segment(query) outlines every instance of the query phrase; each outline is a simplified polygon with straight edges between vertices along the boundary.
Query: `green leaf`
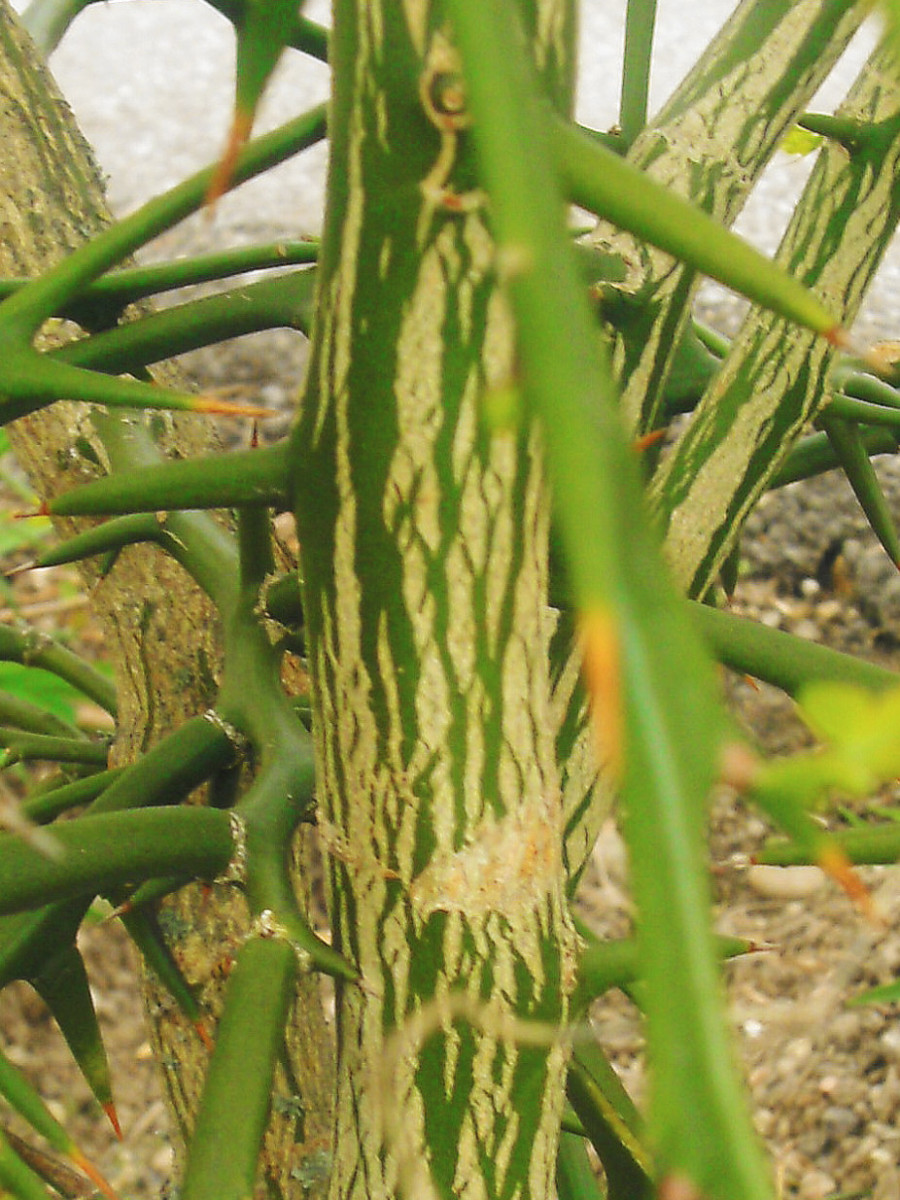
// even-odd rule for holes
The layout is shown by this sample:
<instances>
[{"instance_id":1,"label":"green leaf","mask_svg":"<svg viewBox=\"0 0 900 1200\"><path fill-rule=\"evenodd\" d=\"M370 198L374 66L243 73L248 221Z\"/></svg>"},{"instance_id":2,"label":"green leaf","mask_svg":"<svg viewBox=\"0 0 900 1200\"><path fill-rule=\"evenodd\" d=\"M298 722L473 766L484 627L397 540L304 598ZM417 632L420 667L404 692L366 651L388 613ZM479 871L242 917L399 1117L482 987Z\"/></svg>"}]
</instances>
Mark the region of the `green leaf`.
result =
<instances>
[{"instance_id":1,"label":"green leaf","mask_svg":"<svg viewBox=\"0 0 900 1200\"><path fill-rule=\"evenodd\" d=\"M74 722L76 707L82 698L75 689L57 676L47 671L10 662L0 662L0 690L30 702L70 724Z\"/></svg>"},{"instance_id":2,"label":"green leaf","mask_svg":"<svg viewBox=\"0 0 900 1200\"><path fill-rule=\"evenodd\" d=\"M821 682L803 689L798 699L801 714L816 735L829 744L828 760L839 774L843 763L849 775L857 770L861 773L860 792L871 790L880 783L900 774L900 738L896 735L900 724L900 687L874 694L855 685Z\"/></svg>"},{"instance_id":3,"label":"green leaf","mask_svg":"<svg viewBox=\"0 0 900 1200\"><path fill-rule=\"evenodd\" d=\"M849 1006L860 1006L872 1004L886 1004L900 1001L900 978L890 983L872 989L850 998L847 1002Z\"/></svg>"},{"instance_id":4,"label":"green leaf","mask_svg":"<svg viewBox=\"0 0 900 1200\"><path fill-rule=\"evenodd\" d=\"M781 141L780 148L784 152L792 155L805 156L818 149L824 140L822 136L811 132L799 126L793 126Z\"/></svg>"}]
</instances>

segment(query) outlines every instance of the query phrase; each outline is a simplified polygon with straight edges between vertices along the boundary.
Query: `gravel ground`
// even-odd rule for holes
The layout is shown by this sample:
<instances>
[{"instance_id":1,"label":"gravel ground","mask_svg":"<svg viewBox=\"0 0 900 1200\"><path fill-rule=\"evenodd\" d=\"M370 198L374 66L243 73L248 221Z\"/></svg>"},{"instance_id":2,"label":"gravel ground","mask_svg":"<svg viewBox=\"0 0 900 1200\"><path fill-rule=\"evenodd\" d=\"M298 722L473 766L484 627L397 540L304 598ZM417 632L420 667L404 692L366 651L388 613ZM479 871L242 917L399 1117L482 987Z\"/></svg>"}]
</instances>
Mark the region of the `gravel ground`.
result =
<instances>
[{"instance_id":1,"label":"gravel ground","mask_svg":"<svg viewBox=\"0 0 900 1200\"><path fill-rule=\"evenodd\" d=\"M716 802L711 840L720 928L772 947L728 969L733 1022L750 1081L758 1128L771 1150L783 1196L805 1200L854 1195L893 1200L900 1194L900 1033L891 1007L847 1008L848 996L894 977L900 969L900 880L895 869L871 870L866 877L888 919L885 930L869 927L834 888L814 878L802 896L768 895L741 864L766 835L766 824L727 795ZM229 28L201 5L182 0L92 6L52 63L110 177L110 199L121 212L215 156L223 142L230 101ZM796 485L766 499L747 529L745 569L734 600L738 609L781 628L896 664L900 624L900 578L871 539L847 487L835 476L810 485ZM35 1076L61 1116L95 1152L123 1196L159 1196L171 1162L164 1114L138 1002L129 950L114 926L98 926L84 935L101 1018L108 1035L126 1141L119 1145L107 1134L73 1072L52 1024L24 988L0 994L2 1042ZM315 154L222 202L213 226L193 221L149 249L152 256L180 253L220 241L249 242L280 232L309 233L318 228L323 157ZM288 409L304 360L301 340L280 334L245 340L232 356L195 356L190 366L209 383L248 381L272 404ZM585 5L585 52L601 65L596 86L581 98L581 116L600 125L610 124L615 103L616 73L604 65L619 56L622 4ZM660 5L661 64L653 83L659 100L732 6L719 0L692 4L689 30L679 25L678 6ZM612 826L602 836L583 901L597 930L613 935L628 929L625 853ZM760 742L777 754L803 743L804 734L789 702L772 689L728 679L727 692ZM770 247L809 164L780 158L742 220L744 232ZM641 1093L640 1030L625 1000L613 998L595 1012L598 1032L630 1086ZM288 67L281 71L262 120L268 126L325 93L326 76L320 69L302 78ZM892 257L867 309L862 326L874 336L892 332L898 267ZM722 312L722 295L712 287L703 294L723 326L733 322L735 309ZM900 503L900 471L884 467L890 497ZM57 586L51 581L21 581L22 589ZM846 66L832 96L845 87L851 72Z\"/></svg>"}]
</instances>

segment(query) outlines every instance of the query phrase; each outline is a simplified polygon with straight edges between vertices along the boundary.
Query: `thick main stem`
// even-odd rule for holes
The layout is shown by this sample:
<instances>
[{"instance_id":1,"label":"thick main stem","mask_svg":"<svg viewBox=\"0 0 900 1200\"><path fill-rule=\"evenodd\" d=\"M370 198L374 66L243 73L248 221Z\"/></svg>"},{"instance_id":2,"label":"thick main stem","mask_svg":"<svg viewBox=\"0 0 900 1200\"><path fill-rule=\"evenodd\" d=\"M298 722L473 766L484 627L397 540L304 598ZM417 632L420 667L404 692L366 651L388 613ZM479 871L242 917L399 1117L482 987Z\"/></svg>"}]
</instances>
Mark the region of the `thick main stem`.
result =
<instances>
[{"instance_id":1,"label":"thick main stem","mask_svg":"<svg viewBox=\"0 0 900 1200\"><path fill-rule=\"evenodd\" d=\"M315 691L320 830L331 864L334 934L342 952L359 964L364 985L339 992L339 1078L332 1197L376 1200L402 1192L411 1147L427 1161L436 1194L481 1197L551 1194L566 1054L552 1032L566 1017L575 945L563 898L562 816L551 719L546 610L548 522L540 439L533 425L492 433L480 415L484 392L509 382L514 372L513 328L495 271L494 252L460 103L458 65L439 4L413 0L403 5L345 0L335 6L332 163L314 349L295 439L294 499L302 548L309 657ZM554 100L568 102L572 18L564 4L544 3L529 12L537 59ZM400 1057L388 1088L381 1067L393 1035L431 1002L458 991L478 1006L479 1020L447 1018ZM508 1035L510 1017L544 1023L548 1044L525 1046Z\"/></svg>"}]
</instances>

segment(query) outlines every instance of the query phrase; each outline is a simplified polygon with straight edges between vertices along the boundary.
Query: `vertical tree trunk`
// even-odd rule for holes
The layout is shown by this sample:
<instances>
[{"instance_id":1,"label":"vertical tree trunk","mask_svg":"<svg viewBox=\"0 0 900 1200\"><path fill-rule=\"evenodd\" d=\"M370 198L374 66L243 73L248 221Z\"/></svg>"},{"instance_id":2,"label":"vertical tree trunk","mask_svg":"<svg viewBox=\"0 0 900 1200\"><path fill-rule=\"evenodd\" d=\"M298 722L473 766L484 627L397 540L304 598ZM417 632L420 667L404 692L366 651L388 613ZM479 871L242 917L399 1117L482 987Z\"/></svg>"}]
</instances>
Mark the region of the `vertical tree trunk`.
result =
<instances>
[{"instance_id":1,"label":"vertical tree trunk","mask_svg":"<svg viewBox=\"0 0 900 1200\"><path fill-rule=\"evenodd\" d=\"M653 497L665 535L666 554L678 583L691 595L701 595L710 587L743 524L805 426L816 417L829 398L828 377L835 355L826 341L785 321L751 309L717 378L696 409L691 424L653 482ZM892 50L883 47L867 62L844 103L836 110L836 122L867 130L857 141L830 140L823 146L775 258L816 293L846 328L852 323L897 226L900 211L897 172L900 155L900 101L892 72Z\"/></svg>"},{"instance_id":2,"label":"vertical tree trunk","mask_svg":"<svg viewBox=\"0 0 900 1200\"><path fill-rule=\"evenodd\" d=\"M566 1019L575 941L565 905L560 790L550 712L547 601L547 507L539 432L525 420L514 429L492 430L484 420L484 395L514 374L514 333L497 274L487 212L477 185L457 61L440 2L341 0L335 5L331 169L313 352L295 438L294 498L302 553L310 668L314 679L321 833L331 864L335 941L361 968L363 985L339 990L337 1135L331 1197L382 1200L402 1187L409 1151L425 1156L438 1195L544 1199L551 1194L566 1060L560 1042L526 1046L498 1033L504 1018L529 1018L551 1030ZM524 4L537 64L555 104L568 108L571 97L573 19L566 0ZM433 1002L459 991L479 1008L475 1023L444 1013L435 1030L400 1058L388 1084L378 1071L394 1032Z\"/></svg>"},{"instance_id":3,"label":"vertical tree trunk","mask_svg":"<svg viewBox=\"0 0 900 1200\"><path fill-rule=\"evenodd\" d=\"M782 138L828 74L865 16L867 6L847 0L742 0L679 87L630 148L628 159L665 185L693 201L728 226L740 212L753 187ZM615 343L615 364L622 390L622 409L631 428L642 433L658 427L661 398L676 347L690 315L690 298L699 280L695 271L601 221L593 238L599 245L617 251L631 267L621 292L638 300L634 318Z\"/></svg>"}]
</instances>

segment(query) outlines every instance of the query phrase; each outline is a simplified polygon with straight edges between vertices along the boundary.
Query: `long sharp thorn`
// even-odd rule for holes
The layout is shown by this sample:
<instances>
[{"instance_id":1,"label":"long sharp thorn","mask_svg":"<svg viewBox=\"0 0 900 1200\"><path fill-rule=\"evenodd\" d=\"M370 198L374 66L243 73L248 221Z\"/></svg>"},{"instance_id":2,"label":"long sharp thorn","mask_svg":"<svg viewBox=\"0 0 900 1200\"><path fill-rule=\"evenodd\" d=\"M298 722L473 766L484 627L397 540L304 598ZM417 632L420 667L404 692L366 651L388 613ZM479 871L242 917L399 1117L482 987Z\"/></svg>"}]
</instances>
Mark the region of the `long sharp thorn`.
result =
<instances>
[{"instance_id":1,"label":"long sharp thorn","mask_svg":"<svg viewBox=\"0 0 900 1200\"><path fill-rule=\"evenodd\" d=\"M202 1020L193 1021L194 1027L206 1050L211 1054L214 1048L214 1043Z\"/></svg>"},{"instance_id":2,"label":"long sharp thorn","mask_svg":"<svg viewBox=\"0 0 900 1200\"><path fill-rule=\"evenodd\" d=\"M104 1194L109 1200L119 1200L118 1195L99 1170L83 1153L79 1148L73 1146L68 1153L70 1159L76 1167L94 1183L98 1190Z\"/></svg>"},{"instance_id":3,"label":"long sharp thorn","mask_svg":"<svg viewBox=\"0 0 900 1200\"><path fill-rule=\"evenodd\" d=\"M245 417L256 420L267 419L277 415L273 410L256 405L231 403L212 394L198 395L192 407L193 411L210 414Z\"/></svg>"},{"instance_id":4,"label":"long sharp thorn","mask_svg":"<svg viewBox=\"0 0 900 1200\"><path fill-rule=\"evenodd\" d=\"M840 847L830 841L817 854L817 865L838 884L848 897L871 922L880 925L884 923L884 916L878 909L869 890L863 882Z\"/></svg>"},{"instance_id":5,"label":"long sharp thorn","mask_svg":"<svg viewBox=\"0 0 900 1200\"><path fill-rule=\"evenodd\" d=\"M210 183L205 199L208 216L212 218L218 200L231 186L237 159L241 150L248 140L252 129L254 114L236 111L233 119L225 149Z\"/></svg>"},{"instance_id":6,"label":"long sharp thorn","mask_svg":"<svg viewBox=\"0 0 900 1200\"><path fill-rule=\"evenodd\" d=\"M621 777L624 755L624 722L623 718L619 637L612 614L606 610L596 609L581 615L580 625L583 642L584 675L592 707L593 717L601 760L615 779Z\"/></svg>"}]
</instances>

